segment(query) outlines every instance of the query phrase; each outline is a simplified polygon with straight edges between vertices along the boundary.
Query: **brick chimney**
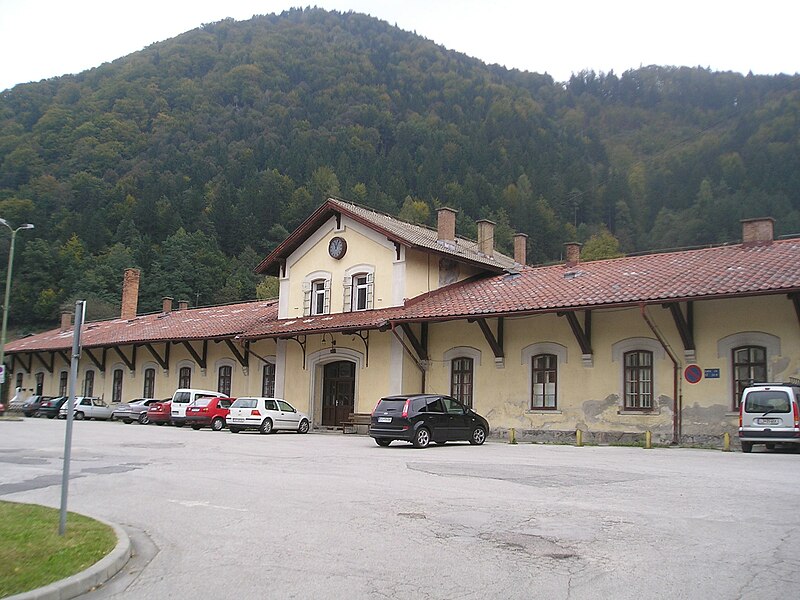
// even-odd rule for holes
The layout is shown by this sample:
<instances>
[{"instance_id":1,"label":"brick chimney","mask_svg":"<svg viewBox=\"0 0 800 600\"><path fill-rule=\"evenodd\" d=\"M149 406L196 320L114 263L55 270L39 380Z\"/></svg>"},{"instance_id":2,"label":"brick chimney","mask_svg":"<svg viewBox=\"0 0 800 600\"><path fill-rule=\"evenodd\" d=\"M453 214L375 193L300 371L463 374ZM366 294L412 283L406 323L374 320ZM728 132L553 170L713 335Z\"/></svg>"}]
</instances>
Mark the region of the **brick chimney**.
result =
<instances>
[{"instance_id":1,"label":"brick chimney","mask_svg":"<svg viewBox=\"0 0 800 600\"><path fill-rule=\"evenodd\" d=\"M124 271L121 307L121 313L120 318L124 320L130 320L135 318L137 314L140 273L139 269L129 268Z\"/></svg>"},{"instance_id":2,"label":"brick chimney","mask_svg":"<svg viewBox=\"0 0 800 600\"><path fill-rule=\"evenodd\" d=\"M769 217L745 219L740 221L742 224L742 232L743 244L750 244L748 245L771 243L774 239L774 219Z\"/></svg>"},{"instance_id":3,"label":"brick chimney","mask_svg":"<svg viewBox=\"0 0 800 600\"><path fill-rule=\"evenodd\" d=\"M72 325L72 313L65 311L61 313L61 322L60 329L63 331L70 329Z\"/></svg>"},{"instance_id":4,"label":"brick chimney","mask_svg":"<svg viewBox=\"0 0 800 600\"><path fill-rule=\"evenodd\" d=\"M479 252L489 257L493 256L494 248L494 233L495 223L486 219L483 219L476 221L478 228L478 246Z\"/></svg>"},{"instance_id":5,"label":"brick chimney","mask_svg":"<svg viewBox=\"0 0 800 600\"><path fill-rule=\"evenodd\" d=\"M187 310L189 305L189 301L187 300L179 300L178 305L178 310Z\"/></svg>"},{"instance_id":6,"label":"brick chimney","mask_svg":"<svg viewBox=\"0 0 800 600\"><path fill-rule=\"evenodd\" d=\"M455 240L455 228L457 211L453 209L445 207L437 209L438 216L437 231L437 237L438 241L447 241L451 242Z\"/></svg>"},{"instance_id":7,"label":"brick chimney","mask_svg":"<svg viewBox=\"0 0 800 600\"><path fill-rule=\"evenodd\" d=\"M574 266L580 262L580 255L582 244L575 242L564 243L565 249L566 259L565 261L567 266Z\"/></svg>"},{"instance_id":8,"label":"brick chimney","mask_svg":"<svg viewBox=\"0 0 800 600\"><path fill-rule=\"evenodd\" d=\"M514 242L514 259L516 263L524 265L526 264L526 256L528 235L523 233L517 233L513 236Z\"/></svg>"},{"instance_id":9,"label":"brick chimney","mask_svg":"<svg viewBox=\"0 0 800 600\"><path fill-rule=\"evenodd\" d=\"M164 313L168 313L172 311L172 307L173 299L172 297L163 297L162 302L162 312Z\"/></svg>"}]
</instances>

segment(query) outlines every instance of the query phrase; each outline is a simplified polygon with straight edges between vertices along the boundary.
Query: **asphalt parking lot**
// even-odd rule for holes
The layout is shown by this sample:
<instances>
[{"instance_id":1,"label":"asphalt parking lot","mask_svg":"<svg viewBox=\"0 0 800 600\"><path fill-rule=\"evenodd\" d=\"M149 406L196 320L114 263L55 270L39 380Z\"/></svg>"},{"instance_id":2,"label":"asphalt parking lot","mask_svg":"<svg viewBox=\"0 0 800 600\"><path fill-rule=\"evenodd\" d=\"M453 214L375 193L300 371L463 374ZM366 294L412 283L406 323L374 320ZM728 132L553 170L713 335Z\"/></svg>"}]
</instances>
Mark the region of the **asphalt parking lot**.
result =
<instances>
[{"instance_id":1,"label":"asphalt parking lot","mask_svg":"<svg viewBox=\"0 0 800 600\"><path fill-rule=\"evenodd\" d=\"M84 598L397 598L728 598L797 597L800 575L800 454L763 452L760 446L751 454L688 449L550 446L488 442L482 447L456 444L419 450L400 443L381 449L368 437L329 433L259 435L85 421L75 423L69 509L120 523L130 534L139 553L118 578ZM26 418L23 422L0 422L0 499L59 506L65 421Z\"/></svg>"}]
</instances>

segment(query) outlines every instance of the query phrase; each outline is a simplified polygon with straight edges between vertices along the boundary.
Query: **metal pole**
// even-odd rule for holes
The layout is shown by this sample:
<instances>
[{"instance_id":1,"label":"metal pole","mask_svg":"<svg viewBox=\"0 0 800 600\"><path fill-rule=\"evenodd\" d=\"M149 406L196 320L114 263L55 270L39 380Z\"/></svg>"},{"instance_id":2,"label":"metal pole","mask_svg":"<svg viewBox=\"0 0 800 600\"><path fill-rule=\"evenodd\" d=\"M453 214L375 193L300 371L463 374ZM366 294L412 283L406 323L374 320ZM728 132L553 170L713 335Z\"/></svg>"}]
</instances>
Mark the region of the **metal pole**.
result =
<instances>
[{"instance_id":1,"label":"metal pole","mask_svg":"<svg viewBox=\"0 0 800 600\"><path fill-rule=\"evenodd\" d=\"M0 223L8 228L11 232L11 241L8 262L5 292L3 308L2 327L0 334L0 365L4 365L6 336L7 330L7 321L9 309L12 272L16 233L21 229L34 229L33 225L28 223L21 225L15 229L11 227L5 219L0 218ZM2 402L4 386L0 381L0 402Z\"/></svg>"},{"instance_id":2,"label":"metal pole","mask_svg":"<svg viewBox=\"0 0 800 600\"><path fill-rule=\"evenodd\" d=\"M77 301L75 305L75 319L73 335L73 345L70 366L69 387L67 403L67 413L62 480L61 507L60 512L59 535L63 536L66 529L68 490L71 450L73 418L74 412L76 384L80 354L80 338L85 308L85 301Z\"/></svg>"}]
</instances>

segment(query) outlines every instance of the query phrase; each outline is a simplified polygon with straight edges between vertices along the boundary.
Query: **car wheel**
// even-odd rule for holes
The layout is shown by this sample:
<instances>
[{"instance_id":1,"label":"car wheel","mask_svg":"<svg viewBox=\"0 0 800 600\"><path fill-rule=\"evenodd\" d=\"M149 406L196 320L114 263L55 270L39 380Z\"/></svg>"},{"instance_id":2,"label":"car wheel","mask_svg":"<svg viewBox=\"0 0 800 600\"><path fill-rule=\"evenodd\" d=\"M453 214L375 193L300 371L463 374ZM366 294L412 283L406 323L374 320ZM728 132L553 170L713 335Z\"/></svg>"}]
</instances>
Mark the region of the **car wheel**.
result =
<instances>
[{"instance_id":1,"label":"car wheel","mask_svg":"<svg viewBox=\"0 0 800 600\"><path fill-rule=\"evenodd\" d=\"M260 433L264 434L268 434L272 432L273 430L273 422L268 418L262 422L260 429Z\"/></svg>"},{"instance_id":2,"label":"car wheel","mask_svg":"<svg viewBox=\"0 0 800 600\"><path fill-rule=\"evenodd\" d=\"M129 424L133 421L130 419L122 419L122 422L125 424Z\"/></svg>"},{"instance_id":3,"label":"car wheel","mask_svg":"<svg viewBox=\"0 0 800 600\"><path fill-rule=\"evenodd\" d=\"M76 412L73 417L77 420L83 420L85 416L84 413L80 412Z\"/></svg>"},{"instance_id":4,"label":"car wheel","mask_svg":"<svg viewBox=\"0 0 800 600\"><path fill-rule=\"evenodd\" d=\"M149 423L149 418L145 412L143 412L139 414L138 419L137 419L139 424L145 425Z\"/></svg>"},{"instance_id":5,"label":"car wheel","mask_svg":"<svg viewBox=\"0 0 800 600\"><path fill-rule=\"evenodd\" d=\"M429 430L424 427L419 428L414 436L413 445L418 448L425 448L430 444L431 438Z\"/></svg>"},{"instance_id":6,"label":"car wheel","mask_svg":"<svg viewBox=\"0 0 800 600\"><path fill-rule=\"evenodd\" d=\"M388 447L390 444L392 440L379 438L374 438L376 443L380 446L383 447Z\"/></svg>"},{"instance_id":7,"label":"car wheel","mask_svg":"<svg viewBox=\"0 0 800 600\"><path fill-rule=\"evenodd\" d=\"M197 425L192 425L191 428L196 431L201 429L201 426Z\"/></svg>"},{"instance_id":8,"label":"car wheel","mask_svg":"<svg viewBox=\"0 0 800 600\"><path fill-rule=\"evenodd\" d=\"M486 430L481 426L479 426L474 429L470 438L470 444L477 445L482 445L486 438Z\"/></svg>"},{"instance_id":9,"label":"car wheel","mask_svg":"<svg viewBox=\"0 0 800 600\"><path fill-rule=\"evenodd\" d=\"M750 453L752 449L753 444L752 442L748 442L742 441L741 444L742 452L746 453Z\"/></svg>"},{"instance_id":10,"label":"car wheel","mask_svg":"<svg viewBox=\"0 0 800 600\"><path fill-rule=\"evenodd\" d=\"M47 415L48 420L49 419L51 419L55 418L55 415Z\"/></svg>"},{"instance_id":11,"label":"car wheel","mask_svg":"<svg viewBox=\"0 0 800 600\"><path fill-rule=\"evenodd\" d=\"M767 450L774 450L776 446L774 443L766 443L765 446Z\"/></svg>"},{"instance_id":12,"label":"car wheel","mask_svg":"<svg viewBox=\"0 0 800 600\"><path fill-rule=\"evenodd\" d=\"M239 433L240 429L236 427L230 426L229 425L229 430L230 432L235 434Z\"/></svg>"},{"instance_id":13,"label":"car wheel","mask_svg":"<svg viewBox=\"0 0 800 600\"><path fill-rule=\"evenodd\" d=\"M177 427L183 427L184 425L184 423L182 422L173 422L173 425Z\"/></svg>"},{"instance_id":14,"label":"car wheel","mask_svg":"<svg viewBox=\"0 0 800 600\"><path fill-rule=\"evenodd\" d=\"M165 425L163 421L158 421L160 422L156 422L156 425L161 426Z\"/></svg>"},{"instance_id":15,"label":"car wheel","mask_svg":"<svg viewBox=\"0 0 800 600\"><path fill-rule=\"evenodd\" d=\"M225 424L224 420L222 418L218 417L214 419L213 419L211 423L211 429L214 431L220 431L224 428Z\"/></svg>"},{"instance_id":16,"label":"car wheel","mask_svg":"<svg viewBox=\"0 0 800 600\"><path fill-rule=\"evenodd\" d=\"M303 434L308 433L309 429L309 424L308 420L304 419L300 422L300 424L298 429L298 433Z\"/></svg>"}]
</instances>

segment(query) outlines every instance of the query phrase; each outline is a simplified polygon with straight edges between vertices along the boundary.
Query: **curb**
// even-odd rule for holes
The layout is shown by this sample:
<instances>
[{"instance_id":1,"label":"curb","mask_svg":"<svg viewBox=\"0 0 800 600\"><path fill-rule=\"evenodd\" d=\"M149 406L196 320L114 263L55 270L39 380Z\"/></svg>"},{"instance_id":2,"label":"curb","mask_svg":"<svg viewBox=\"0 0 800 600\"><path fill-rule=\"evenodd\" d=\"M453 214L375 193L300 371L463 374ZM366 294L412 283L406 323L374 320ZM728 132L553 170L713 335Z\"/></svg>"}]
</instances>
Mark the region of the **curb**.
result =
<instances>
[{"instance_id":1,"label":"curb","mask_svg":"<svg viewBox=\"0 0 800 600\"><path fill-rule=\"evenodd\" d=\"M114 531L118 541L113 550L103 558L83 571L69 577L46 586L7 597L5 600L68 600L90 591L106 582L119 572L128 561L131 555L131 544L129 536L120 526L95 517L90 517L95 520L111 527Z\"/></svg>"}]
</instances>

